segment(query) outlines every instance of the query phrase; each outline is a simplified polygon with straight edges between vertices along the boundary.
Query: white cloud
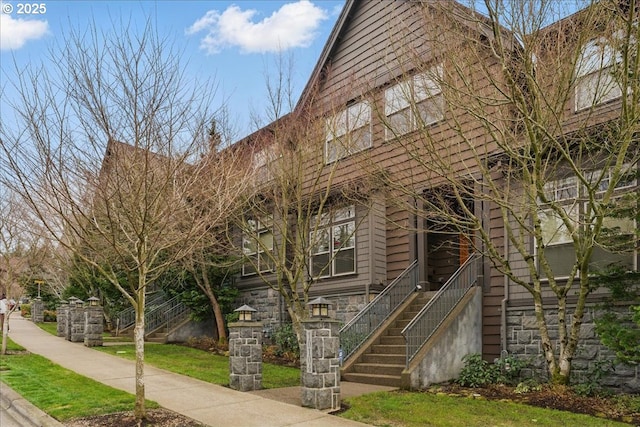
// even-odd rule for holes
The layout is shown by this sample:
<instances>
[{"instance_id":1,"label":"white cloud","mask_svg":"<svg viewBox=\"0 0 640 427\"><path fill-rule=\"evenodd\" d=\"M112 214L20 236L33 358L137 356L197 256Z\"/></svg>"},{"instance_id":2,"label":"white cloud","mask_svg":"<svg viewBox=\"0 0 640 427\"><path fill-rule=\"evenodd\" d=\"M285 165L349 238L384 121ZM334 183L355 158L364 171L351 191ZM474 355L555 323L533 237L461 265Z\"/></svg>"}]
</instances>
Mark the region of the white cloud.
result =
<instances>
[{"instance_id":1,"label":"white cloud","mask_svg":"<svg viewBox=\"0 0 640 427\"><path fill-rule=\"evenodd\" d=\"M259 12L251 9L242 11L237 5L230 6L221 13L216 10L210 10L185 31L190 35L206 30L206 35L201 39L200 47L209 54L216 54L225 48L237 46L245 53L255 53L276 52L297 47L306 47L313 41L320 23L328 17L326 12L312 3L308 0L300 0L296 2L286 4L269 16L257 22L252 21Z\"/></svg>"},{"instance_id":2,"label":"white cloud","mask_svg":"<svg viewBox=\"0 0 640 427\"><path fill-rule=\"evenodd\" d=\"M9 14L0 14L0 50L20 49L27 41L39 39L49 33L49 26L47 21L37 20L14 19Z\"/></svg>"}]
</instances>

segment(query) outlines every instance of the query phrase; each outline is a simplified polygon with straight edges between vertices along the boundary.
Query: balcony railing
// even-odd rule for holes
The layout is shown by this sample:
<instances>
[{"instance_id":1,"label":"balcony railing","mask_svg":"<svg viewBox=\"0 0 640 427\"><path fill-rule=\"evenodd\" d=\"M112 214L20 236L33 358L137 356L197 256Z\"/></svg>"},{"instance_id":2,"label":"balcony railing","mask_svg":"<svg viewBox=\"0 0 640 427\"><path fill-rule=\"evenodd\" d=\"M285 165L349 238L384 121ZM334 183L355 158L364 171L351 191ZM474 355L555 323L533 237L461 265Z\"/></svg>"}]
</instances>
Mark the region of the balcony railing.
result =
<instances>
[{"instance_id":1,"label":"balcony railing","mask_svg":"<svg viewBox=\"0 0 640 427\"><path fill-rule=\"evenodd\" d=\"M406 269L359 313L340 330L340 341L343 361L347 360L379 327L395 310L399 306L415 291L418 280L418 276L417 261L415 261Z\"/></svg>"},{"instance_id":2,"label":"balcony railing","mask_svg":"<svg viewBox=\"0 0 640 427\"><path fill-rule=\"evenodd\" d=\"M406 341L406 362L408 366L420 349L428 340L470 288L477 284L481 263L481 257L474 253L464 263L402 331Z\"/></svg>"}]
</instances>

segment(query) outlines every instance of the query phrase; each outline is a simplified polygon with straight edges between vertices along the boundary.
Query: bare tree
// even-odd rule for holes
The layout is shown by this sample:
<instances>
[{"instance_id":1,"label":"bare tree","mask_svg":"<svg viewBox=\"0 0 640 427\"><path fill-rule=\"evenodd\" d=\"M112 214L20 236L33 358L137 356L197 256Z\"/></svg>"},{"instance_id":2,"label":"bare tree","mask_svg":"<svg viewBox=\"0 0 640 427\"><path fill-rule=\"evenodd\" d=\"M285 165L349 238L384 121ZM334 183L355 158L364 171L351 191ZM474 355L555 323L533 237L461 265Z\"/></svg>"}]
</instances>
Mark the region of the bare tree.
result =
<instances>
[{"instance_id":1,"label":"bare tree","mask_svg":"<svg viewBox=\"0 0 640 427\"><path fill-rule=\"evenodd\" d=\"M375 180L368 173L352 173L358 164L352 161L338 162L339 154L361 150L356 136L353 141L341 137L341 124L336 120L329 120L314 110L314 92L310 91L306 104L293 107L288 61L279 61L278 75L267 82L268 98L271 105L267 110L272 123L239 142L248 148L256 179L254 193L245 203L245 208L239 216L234 217L234 223L242 236L234 235L232 240L243 256L242 274L245 281L255 277L275 291L283 300L299 341L302 333L302 321L308 317L310 296L324 279L342 274L355 273L355 235L375 203L368 195ZM325 151L325 145L317 142L326 140L328 134L335 143L333 151ZM284 110L294 110L285 116L278 115ZM332 221L337 218L344 220L339 225ZM362 141L371 136L363 133Z\"/></svg>"},{"instance_id":2,"label":"bare tree","mask_svg":"<svg viewBox=\"0 0 640 427\"><path fill-rule=\"evenodd\" d=\"M640 31L637 1L605 1L581 3L588 8L567 18L567 2L487 0L475 12L452 2L432 3L425 7L426 35L417 48L395 53L407 62L389 64L403 69L397 84L386 90L387 108L377 110L385 124L387 139L394 142L402 162L384 168L387 185L397 194L411 196L411 203L402 206L426 222L428 231L450 236L441 243L453 247L466 243L485 256L498 271L531 295L550 380L559 383L569 382L572 360L578 347L587 298L594 291L590 277L599 263L625 261L618 248L605 243L606 230L614 230L628 248L634 235L632 222L615 219L611 213L622 205L635 203L634 196L640 126ZM549 323L551 313L557 314L558 324ZM418 47L428 47L428 55ZM402 203L407 197L395 198Z\"/></svg>"},{"instance_id":3,"label":"bare tree","mask_svg":"<svg viewBox=\"0 0 640 427\"><path fill-rule=\"evenodd\" d=\"M20 78L16 84L21 98L12 105L21 122L21 129L2 128L2 176L4 183L22 196L22 201L36 216L56 243L93 268L121 292L135 310L136 382L135 417L140 422L146 415L144 394L144 314L146 290L178 260L187 256L225 217L242 191L244 168L238 167L238 157L208 155L207 127L213 115L211 105L215 90L209 83L200 84L186 75L179 55L167 40L159 38L150 21L139 29L129 25L105 34L92 29L87 33L72 31L58 48L52 50L48 66L19 70ZM124 285L119 279L123 273L128 277Z\"/></svg>"},{"instance_id":4,"label":"bare tree","mask_svg":"<svg viewBox=\"0 0 640 427\"><path fill-rule=\"evenodd\" d=\"M15 194L4 187L0 192L0 292L5 295L9 301L19 299L23 292L18 280L28 268L30 262L28 254L32 241L31 234L25 221L24 213L16 199ZM12 307L8 306L4 318L2 330L3 341L0 354L6 354L7 341L9 330L9 323L12 312L17 308L17 304Z\"/></svg>"}]
</instances>

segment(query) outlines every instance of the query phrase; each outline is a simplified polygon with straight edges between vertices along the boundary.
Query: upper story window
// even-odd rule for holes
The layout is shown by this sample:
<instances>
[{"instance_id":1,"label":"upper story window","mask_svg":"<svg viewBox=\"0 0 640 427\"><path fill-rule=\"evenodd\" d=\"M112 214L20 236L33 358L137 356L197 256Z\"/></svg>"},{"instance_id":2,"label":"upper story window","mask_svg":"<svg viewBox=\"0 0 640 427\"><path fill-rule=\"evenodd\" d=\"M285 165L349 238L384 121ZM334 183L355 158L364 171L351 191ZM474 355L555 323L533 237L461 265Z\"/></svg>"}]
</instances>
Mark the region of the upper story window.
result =
<instances>
[{"instance_id":1,"label":"upper story window","mask_svg":"<svg viewBox=\"0 0 640 427\"><path fill-rule=\"evenodd\" d=\"M275 167L276 163L282 156L277 153L275 145L270 145L254 153L253 160L253 164L256 175L256 180L260 182L270 181L273 177L274 172L273 168Z\"/></svg>"},{"instance_id":2,"label":"upper story window","mask_svg":"<svg viewBox=\"0 0 640 427\"><path fill-rule=\"evenodd\" d=\"M576 66L576 72L577 80L575 88L575 110L578 111L616 99L621 97L622 93L621 87L614 75L614 69L616 64L620 62L620 54L616 50L610 41L603 37L599 37L586 43L582 49L581 55Z\"/></svg>"},{"instance_id":3,"label":"upper story window","mask_svg":"<svg viewBox=\"0 0 640 427\"><path fill-rule=\"evenodd\" d=\"M330 214L325 214L315 218L313 222L320 221L317 230L310 236L311 248L311 254L310 265L313 278L322 278L338 276L356 272L355 252L356 240L355 233L356 229L355 222L355 206L348 207L339 209Z\"/></svg>"},{"instance_id":4,"label":"upper story window","mask_svg":"<svg viewBox=\"0 0 640 427\"><path fill-rule=\"evenodd\" d=\"M606 216L607 207L603 206L604 214L601 240L594 249L590 265L595 269L601 269L612 263L616 263L630 270L635 268L635 252L629 249L628 244L635 232L636 225L632 218L622 218L615 215ZM539 214L541 222L541 234L545 257L556 277L568 277L576 261L573 238L567 226L558 213L547 206L542 205ZM580 195L584 192L575 176L553 181L546 184L546 197L552 202L559 203L564 211L579 232L582 224L591 224L591 219L587 216L595 214L589 211L589 206L581 201L586 199ZM596 195L600 194L608 188L611 178L610 171L597 170L585 175L595 189ZM615 197L610 208L615 209L623 202L623 196L636 187L636 178L620 179L615 187Z\"/></svg>"},{"instance_id":5,"label":"upper story window","mask_svg":"<svg viewBox=\"0 0 640 427\"><path fill-rule=\"evenodd\" d=\"M273 271L273 265L270 252L273 252L273 233L270 218L263 221L251 220L247 220L247 228L243 234L242 241L243 253L245 257L242 267L242 275L246 276Z\"/></svg>"},{"instance_id":6,"label":"upper story window","mask_svg":"<svg viewBox=\"0 0 640 427\"><path fill-rule=\"evenodd\" d=\"M442 65L438 65L426 72L415 75L408 79L385 89L385 115L387 119L385 138L388 140L396 136L400 136L417 129L439 121L444 118L444 99L440 83L443 72Z\"/></svg>"},{"instance_id":7,"label":"upper story window","mask_svg":"<svg viewBox=\"0 0 640 427\"><path fill-rule=\"evenodd\" d=\"M325 157L326 163L330 163L372 146L371 145L371 107L369 102L363 101L349 106L344 110L332 117L327 119L325 131L326 135L325 152Z\"/></svg>"}]
</instances>

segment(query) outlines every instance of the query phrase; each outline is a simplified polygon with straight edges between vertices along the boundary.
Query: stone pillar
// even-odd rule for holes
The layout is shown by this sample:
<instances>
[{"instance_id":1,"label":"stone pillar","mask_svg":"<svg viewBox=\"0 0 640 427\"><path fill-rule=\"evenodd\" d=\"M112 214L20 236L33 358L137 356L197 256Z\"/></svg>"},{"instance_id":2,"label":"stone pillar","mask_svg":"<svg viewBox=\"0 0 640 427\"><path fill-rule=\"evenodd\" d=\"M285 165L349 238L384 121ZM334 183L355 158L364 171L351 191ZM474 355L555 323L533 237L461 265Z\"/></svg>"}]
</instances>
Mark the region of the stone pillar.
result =
<instances>
[{"instance_id":1,"label":"stone pillar","mask_svg":"<svg viewBox=\"0 0 640 427\"><path fill-rule=\"evenodd\" d=\"M323 410L327 409L336 410L341 408L340 385L339 334L340 322L331 319L321 318L313 318L302 323L304 331L300 351L301 393L302 406Z\"/></svg>"},{"instance_id":2,"label":"stone pillar","mask_svg":"<svg viewBox=\"0 0 640 427\"><path fill-rule=\"evenodd\" d=\"M40 297L36 297L31 304L31 311L32 321L35 323L40 323L44 322L44 305L42 300Z\"/></svg>"},{"instance_id":3,"label":"stone pillar","mask_svg":"<svg viewBox=\"0 0 640 427\"><path fill-rule=\"evenodd\" d=\"M68 326L68 322L67 320L69 312L69 304L67 300L62 300L56 310L57 332L57 337L66 337L68 334L67 330Z\"/></svg>"},{"instance_id":4,"label":"stone pillar","mask_svg":"<svg viewBox=\"0 0 640 427\"><path fill-rule=\"evenodd\" d=\"M235 390L244 391L260 390L262 386L262 323L256 322L247 321L243 322L238 322L229 324L229 343L230 377L230 387Z\"/></svg>"},{"instance_id":5,"label":"stone pillar","mask_svg":"<svg viewBox=\"0 0 640 427\"><path fill-rule=\"evenodd\" d=\"M75 306L75 302L78 301L78 298L71 296L68 301L69 303L69 307L67 311L67 315L65 321L65 339L69 341L71 341L71 333L72 329L71 324L71 309Z\"/></svg>"},{"instance_id":6,"label":"stone pillar","mask_svg":"<svg viewBox=\"0 0 640 427\"><path fill-rule=\"evenodd\" d=\"M83 301L79 300L75 300L72 306L70 306L69 312L70 336L70 342L84 342L85 313Z\"/></svg>"},{"instance_id":7,"label":"stone pillar","mask_svg":"<svg viewBox=\"0 0 640 427\"><path fill-rule=\"evenodd\" d=\"M84 339L84 345L88 347L103 346L103 338L102 336L104 328L103 319L103 307L98 304L98 298L92 297L89 300L89 305L85 310Z\"/></svg>"}]
</instances>

